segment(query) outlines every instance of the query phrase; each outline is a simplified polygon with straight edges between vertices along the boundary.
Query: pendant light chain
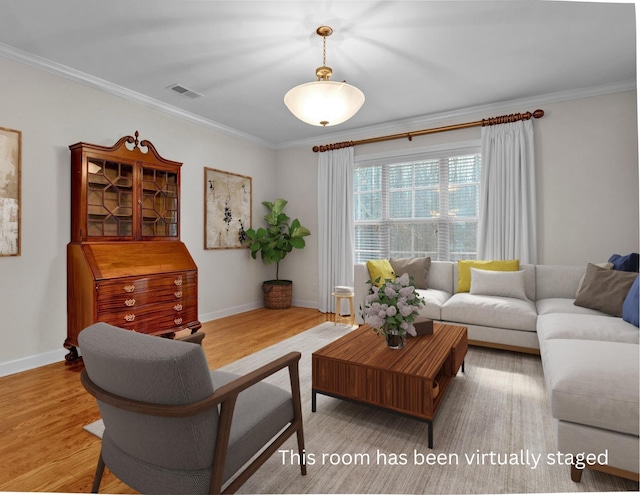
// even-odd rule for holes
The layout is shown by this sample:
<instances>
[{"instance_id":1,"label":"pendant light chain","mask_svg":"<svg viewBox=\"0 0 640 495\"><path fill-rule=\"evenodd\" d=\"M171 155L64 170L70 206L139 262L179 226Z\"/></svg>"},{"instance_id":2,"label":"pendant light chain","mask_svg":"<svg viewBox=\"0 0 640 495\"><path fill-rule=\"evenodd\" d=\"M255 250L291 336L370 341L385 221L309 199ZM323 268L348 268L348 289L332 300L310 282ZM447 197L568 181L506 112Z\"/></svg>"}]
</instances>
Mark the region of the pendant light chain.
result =
<instances>
[{"instance_id":1,"label":"pendant light chain","mask_svg":"<svg viewBox=\"0 0 640 495\"><path fill-rule=\"evenodd\" d=\"M321 37L323 38L323 66L326 66L326 35Z\"/></svg>"}]
</instances>

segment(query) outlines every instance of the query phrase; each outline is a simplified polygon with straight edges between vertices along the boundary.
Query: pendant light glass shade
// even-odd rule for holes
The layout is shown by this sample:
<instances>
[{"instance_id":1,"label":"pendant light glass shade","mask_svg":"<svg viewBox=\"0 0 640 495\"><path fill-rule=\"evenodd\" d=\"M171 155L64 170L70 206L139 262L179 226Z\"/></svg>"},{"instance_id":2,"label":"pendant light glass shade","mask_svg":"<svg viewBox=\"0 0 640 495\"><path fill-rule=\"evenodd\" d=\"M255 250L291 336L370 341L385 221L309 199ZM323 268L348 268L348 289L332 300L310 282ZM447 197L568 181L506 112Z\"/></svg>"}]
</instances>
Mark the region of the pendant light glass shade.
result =
<instances>
[{"instance_id":1,"label":"pendant light glass shade","mask_svg":"<svg viewBox=\"0 0 640 495\"><path fill-rule=\"evenodd\" d=\"M342 123L349 119L358 112L365 100L364 94L357 88L344 82L321 80L303 84L293 88L286 93L284 101L289 110L299 119L308 124L318 126L330 126Z\"/></svg>"},{"instance_id":2,"label":"pendant light glass shade","mask_svg":"<svg viewBox=\"0 0 640 495\"><path fill-rule=\"evenodd\" d=\"M365 100L364 94L359 89L344 82L337 82L328 80L332 75L332 69L326 65L326 38L332 34L333 30L327 26L321 26L315 31L323 40L323 65L316 69L317 81L303 84L295 87L288 91L284 98L284 102L288 109L299 119L308 124L318 126L331 126L339 124L351 118L362 106Z\"/></svg>"}]
</instances>

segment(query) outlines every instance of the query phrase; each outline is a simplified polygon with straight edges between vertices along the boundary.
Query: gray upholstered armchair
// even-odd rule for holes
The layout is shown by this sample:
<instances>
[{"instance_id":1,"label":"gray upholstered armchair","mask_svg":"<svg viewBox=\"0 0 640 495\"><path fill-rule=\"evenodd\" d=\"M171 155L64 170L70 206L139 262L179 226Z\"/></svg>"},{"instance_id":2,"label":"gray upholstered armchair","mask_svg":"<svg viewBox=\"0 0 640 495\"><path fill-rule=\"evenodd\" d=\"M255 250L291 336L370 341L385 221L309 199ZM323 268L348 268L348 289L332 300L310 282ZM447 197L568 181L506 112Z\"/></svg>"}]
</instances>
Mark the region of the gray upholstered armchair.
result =
<instances>
[{"instance_id":1,"label":"gray upholstered armchair","mask_svg":"<svg viewBox=\"0 0 640 495\"><path fill-rule=\"evenodd\" d=\"M100 455L92 492L98 492L105 465L120 479L134 489L146 493L221 493L233 493L292 435L296 432L299 452L303 453L304 443L298 371L299 353L292 352L246 375L240 376L223 372L209 370L204 352L199 345L144 335L98 322L79 333L79 343L85 367L81 376L83 385L97 400L105 426ZM288 367L292 392L263 382L266 377ZM306 475L306 466L301 463L301 473Z\"/></svg>"}]
</instances>

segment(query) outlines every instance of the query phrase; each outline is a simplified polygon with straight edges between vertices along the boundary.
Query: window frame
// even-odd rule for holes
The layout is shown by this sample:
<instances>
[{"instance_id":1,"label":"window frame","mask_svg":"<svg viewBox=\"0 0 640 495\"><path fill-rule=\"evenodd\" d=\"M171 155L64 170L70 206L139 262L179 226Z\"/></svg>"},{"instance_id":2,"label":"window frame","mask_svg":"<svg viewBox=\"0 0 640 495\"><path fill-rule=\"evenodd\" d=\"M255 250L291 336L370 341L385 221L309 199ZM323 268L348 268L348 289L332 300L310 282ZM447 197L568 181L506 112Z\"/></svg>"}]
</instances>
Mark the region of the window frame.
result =
<instances>
[{"instance_id":1,"label":"window frame","mask_svg":"<svg viewBox=\"0 0 640 495\"><path fill-rule=\"evenodd\" d=\"M389 207L389 201L383 201L381 214L384 220L356 220L354 211L354 236L356 227L363 225L379 226L388 231L391 224L400 225L404 223L413 225L420 224L435 224L435 232L437 236L437 252L431 252L415 251L413 242L415 238L412 234L412 243L411 250L406 251L413 256L430 256L435 260L467 259L474 258L475 254L463 252L451 259L451 250L449 246L449 227L455 223L459 223L472 221L478 224L479 220L479 207L476 216L470 217L460 217L453 221L449 220L448 211L443 214L443 208L447 207L443 201L439 201L440 214L436 217L397 219L390 219L388 211ZM400 150L366 155L356 156L354 170L354 175L356 170L367 167L391 165L431 160L439 160L459 156L481 154L481 140L477 140L449 143L412 150ZM384 233L380 247L380 251L370 251L370 258L358 256L360 251L354 238L354 259L361 262L365 259L386 258L391 255L390 236ZM439 189L443 188L445 184L450 187L449 177L443 177L443 167L439 169ZM388 184L384 174L386 170L383 166L382 171L380 191L384 191ZM358 193L355 189L356 182L354 177L354 207L357 203L356 198Z\"/></svg>"}]
</instances>

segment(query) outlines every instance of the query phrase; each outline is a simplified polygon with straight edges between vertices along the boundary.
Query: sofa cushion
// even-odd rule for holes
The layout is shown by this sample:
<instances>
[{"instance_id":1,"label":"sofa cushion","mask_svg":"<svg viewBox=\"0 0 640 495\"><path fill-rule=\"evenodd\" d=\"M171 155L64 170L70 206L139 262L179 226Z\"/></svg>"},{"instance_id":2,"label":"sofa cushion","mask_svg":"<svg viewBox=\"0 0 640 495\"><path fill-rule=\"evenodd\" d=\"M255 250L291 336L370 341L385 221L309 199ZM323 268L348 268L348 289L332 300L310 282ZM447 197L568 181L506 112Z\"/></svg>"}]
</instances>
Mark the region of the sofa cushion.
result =
<instances>
[{"instance_id":1,"label":"sofa cushion","mask_svg":"<svg viewBox=\"0 0 640 495\"><path fill-rule=\"evenodd\" d=\"M431 257L420 257L418 258L390 258L389 262L394 272L398 277L406 273L413 278L414 285L416 289L427 289L426 281L428 272L431 264Z\"/></svg>"},{"instance_id":2,"label":"sofa cushion","mask_svg":"<svg viewBox=\"0 0 640 495\"><path fill-rule=\"evenodd\" d=\"M432 289L437 289L451 294L455 291L454 284L454 269L455 263L447 261L436 261L432 260L430 266L427 276L426 283L427 288Z\"/></svg>"},{"instance_id":3,"label":"sofa cushion","mask_svg":"<svg viewBox=\"0 0 640 495\"><path fill-rule=\"evenodd\" d=\"M625 299L637 275L634 273L615 270L607 270L599 267L593 264L588 264L582 288L576 297L574 304L580 306L599 310L617 317L622 316L622 307Z\"/></svg>"},{"instance_id":4,"label":"sofa cushion","mask_svg":"<svg viewBox=\"0 0 640 495\"><path fill-rule=\"evenodd\" d=\"M535 305L532 301L503 297L475 295L467 293L457 293L442 305L441 312L443 320L455 322L475 324L483 326L506 328L518 330L535 331L537 315Z\"/></svg>"},{"instance_id":5,"label":"sofa cushion","mask_svg":"<svg viewBox=\"0 0 640 495\"><path fill-rule=\"evenodd\" d=\"M485 270L478 269L471 267L471 277L470 294L477 295L482 295L508 297L527 300L525 290L525 273L523 270L503 272L499 271Z\"/></svg>"},{"instance_id":6,"label":"sofa cushion","mask_svg":"<svg viewBox=\"0 0 640 495\"><path fill-rule=\"evenodd\" d=\"M568 314L562 313L539 315L537 322L537 331L541 349L545 346L543 341L555 339L572 339L617 342L639 344L639 335L638 328L620 318L604 315Z\"/></svg>"},{"instance_id":7,"label":"sofa cushion","mask_svg":"<svg viewBox=\"0 0 640 495\"><path fill-rule=\"evenodd\" d=\"M377 260L367 260L366 265L369 273L370 279L374 285L379 286L383 285L387 279L394 280L396 277L388 259L381 259Z\"/></svg>"},{"instance_id":8,"label":"sofa cushion","mask_svg":"<svg viewBox=\"0 0 640 495\"><path fill-rule=\"evenodd\" d=\"M546 383L553 417L557 419L631 434L638 435L639 399L640 380L638 370L638 363L640 356L638 345L615 342L581 340L557 339L546 342L546 348L542 355Z\"/></svg>"},{"instance_id":9,"label":"sofa cushion","mask_svg":"<svg viewBox=\"0 0 640 495\"><path fill-rule=\"evenodd\" d=\"M640 325L640 277L637 276L623 303L623 320L632 324L638 328Z\"/></svg>"},{"instance_id":10,"label":"sofa cushion","mask_svg":"<svg viewBox=\"0 0 640 495\"><path fill-rule=\"evenodd\" d=\"M576 294L577 287L586 270L586 265L578 266L556 265L536 265L535 276L536 274L536 291L535 300L554 298L565 298L574 299Z\"/></svg>"},{"instance_id":11,"label":"sofa cushion","mask_svg":"<svg viewBox=\"0 0 640 495\"><path fill-rule=\"evenodd\" d=\"M612 316L597 310L574 305L574 298L548 298L536 301L536 304L538 315L541 315L555 313L561 313L578 314L600 316Z\"/></svg>"},{"instance_id":12,"label":"sofa cushion","mask_svg":"<svg viewBox=\"0 0 640 495\"><path fill-rule=\"evenodd\" d=\"M452 296L448 292L436 289L416 289L416 292L423 298L425 303L423 307L419 309L419 315L434 320L441 320L441 306Z\"/></svg>"},{"instance_id":13,"label":"sofa cushion","mask_svg":"<svg viewBox=\"0 0 640 495\"><path fill-rule=\"evenodd\" d=\"M475 268L487 270L502 271L516 271L520 269L519 260L459 260L457 264L458 270L458 281L456 289L456 292L469 292L471 281L471 275L470 268Z\"/></svg>"}]
</instances>

